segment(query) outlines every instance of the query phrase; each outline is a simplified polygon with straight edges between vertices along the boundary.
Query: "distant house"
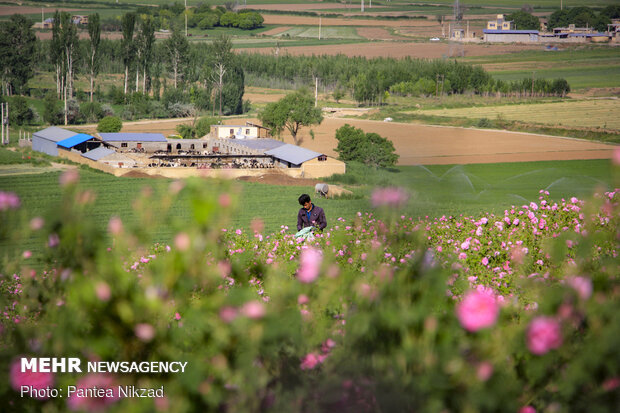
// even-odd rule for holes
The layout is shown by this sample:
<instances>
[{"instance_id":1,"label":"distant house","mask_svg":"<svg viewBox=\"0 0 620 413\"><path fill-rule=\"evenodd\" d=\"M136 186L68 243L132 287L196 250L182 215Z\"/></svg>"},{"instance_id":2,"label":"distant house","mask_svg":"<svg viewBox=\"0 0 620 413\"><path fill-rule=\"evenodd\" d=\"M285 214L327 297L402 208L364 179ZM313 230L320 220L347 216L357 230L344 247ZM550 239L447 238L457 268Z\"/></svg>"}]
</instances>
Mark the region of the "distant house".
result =
<instances>
[{"instance_id":1,"label":"distant house","mask_svg":"<svg viewBox=\"0 0 620 413\"><path fill-rule=\"evenodd\" d=\"M499 31L511 31L515 29L513 21L506 21L503 14L498 14L496 19L487 22L486 30Z\"/></svg>"},{"instance_id":2,"label":"distant house","mask_svg":"<svg viewBox=\"0 0 620 413\"><path fill-rule=\"evenodd\" d=\"M593 34L597 31L590 27L576 27L575 24L569 24L569 27L561 27L553 28L553 34L560 38L564 37L568 37L568 35L580 34L582 35L589 34Z\"/></svg>"},{"instance_id":3,"label":"distant house","mask_svg":"<svg viewBox=\"0 0 620 413\"><path fill-rule=\"evenodd\" d=\"M266 138L269 137L269 129L262 126L247 122L245 125L211 125L210 136L221 139L223 138L244 139Z\"/></svg>"}]
</instances>

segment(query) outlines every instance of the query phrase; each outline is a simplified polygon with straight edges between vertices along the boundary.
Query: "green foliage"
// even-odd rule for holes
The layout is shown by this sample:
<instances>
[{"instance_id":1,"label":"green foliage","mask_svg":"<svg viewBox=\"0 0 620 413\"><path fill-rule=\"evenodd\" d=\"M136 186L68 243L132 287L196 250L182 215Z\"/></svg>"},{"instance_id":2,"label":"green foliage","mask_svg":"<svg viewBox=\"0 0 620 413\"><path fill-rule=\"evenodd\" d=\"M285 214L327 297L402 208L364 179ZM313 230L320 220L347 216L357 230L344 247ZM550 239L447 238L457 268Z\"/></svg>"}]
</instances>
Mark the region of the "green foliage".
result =
<instances>
[{"instance_id":1,"label":"green foliage","mask_svg":"<svg viewBox=\"0 0 620 413\"><path fill-rule=\"evenodd\" d=\"M259 119L263 122L263 125L271 129L273 134L277 136L286 128L290 133L296 145L302 141L298 136L300 128L304 126L309 126L322 123L323 118L322 113L320 108L315 107L313 98L307 89L302 89L288 95L276 102L268 104L259 115Z\"/></svg>"},{"instance_id":2,"label":"green foliage","mask_svg":"<svg viewBox=\"0 0 620 413\"><path fill-rule=\"evenodd\" d=\"M515 25L518 30L540 30L540 22L538 18L527 12L521 10L508 15L504 18L508 21L513 21Z\"/></svg>"},{"instance_id":3,"label":"green foliage","mask_svg":"<svg viewBox=\"0 0 620 413\"><path fill-rule=\"evenodd\" d=\"M111 377L112 383L151 388L165 387L166 401L176 411L271 411L275 412L380 411L471 411L516 412L527 405L538 410L613 411L619 402L617 388L620 360L620 287L617 275L618 194L612 192L586 202L577 199L556 202L544 195L533 206L497 215L479 213L470 217L445 217L429 221L402 217L395 208L384 221L364 212L350 220L342 220L312 241L301 244L288 232L268 234L228 230L231 216L242 202L230 183L191 179L160 191L143 191L133 202L134 223L114 218L101 224L92 216L93 195L67 174L62 188L38 220L26 208L5 203L0 211L0 241L15 243L31 235L46 247L37 255L5 249L0 274L6 274L0 287L0 305L4 310L0 368L8 372L19 356L76 356L85 361L187 361L185 374L125 374ZM15 375L8 375L0 389L0 400L15 410L67 410L67 398L32 400L15 391ZM155 407L152 398L110 399L106 408L119 411L151 411ZM175 240L169 247L151 242L152 227L158 218L174 228ZM470 289L492 297L492 304L469 310L462 303ZM491 323L478 330L465 330L465 316L487 316L487 311L496 314ZM87 374L57 373L53 377L57 385L73 385ZM544 317L559 328L532 334L533 321ZM183 196L188 202L188 222L180 222L174 203ZM532 351L532 341L552 342L543 353ZM46 266L40 270L31 267L36 259ZM518 259L511 256L527 247L528 251ZM524 223L508 225L518 215ZM542 218L550 228L538 228ZM468 258L457 256L466 249Z\"/></svg>"},{"instance_id":4,"label":"green foliage","mask_svg":"<svg viewBox=\"0 0 620 413\"><path fill-rule=\"evenodd\" d=\"M44 107L43 118L45 122L52 125L56 125L62 123L63 113L61 107L61 103L54 92L50 91L46 95L44 99Z\"/></svg>"},{"instance_id":5,"label":"green foliage","mask_svg":"<svg viewBox=\"0 0 620 413\"><path fill-rule=\"evenodd\" d=\"M378 167L386 167L395 165L400 155L395 153L395 149L391 141L375 133L366 133L360 129L346 124L336 131L336 137L338 144L335 150L339 155L339 159L346 161L353 161L362 163L369 166Z\"/></svg>"},{"instance_id":6,"label":"green foliage","mask_svg":"<svg viewBox=\"0 0 620 413\"><path fill-rule=\"evenodd\" d=\"M85 102L80 105L80 112L85 119L86 122L90 123L94 123L99 121L104 115L104 113L101 104L98 102Z\"/></svg>"},{"instance_id":7,"label":"green foliage","mask_svg":"<svg viewBox=\"0 0 620 413\"><path fill-rule=\"evenodd\" d=\"M10 124L15 125L21 125L30 124L34 119L34 113L33 109L29 107L27 100L23 97L17 96L10 100L9 107L9 116Z\"/></svg>"},{"instance_id":8,"label":"green foliage","mask_svg":"<svg viewBox=\"0 0 620 413\"><path fill-rule=\"evenodd\" d=\"M332 92L332 96L336 103L340 103L338 102L345 96L345 92L342 89L338 88Z\"/></svg>"},{"instance_id":9,"label":"green foliage","mask_svg":"<svg viewBox=\"0 0 620 413\"><path fill-rule=\"evenodd\" d=\"M568 25L573 24L577 27L592 27L600 32L607 31L607 24L611 23L611 15L617 14L617 9L612 6L610 6L599 13L588 7L580 6L578 7L568 8L554 11L549 18L548 25L550 28L563 27L568 27Z\"/></svg>"},{"instance_id":10,"label":"green foliage","mask_svg":"<svg viewBox=\"0 0 620 413\"><path fill-rule=\"evenodd\" d=\"M2 63L2 69L0 72L0 79L7 84L11 91L22 94L27 82L34 76L34 72L36 55L35 51L37 42L36 37L32 28L32 21L19 14L13 14L9 20L0 23L0 60Z\"/></svg>"},{"instance_id":11,"label":"green foliage","mask_svg":"<svg viewBox=\"0 0 620 413\"><path fill-rule=\"evenodd\" d=\"M98 132L109 133L114 133L119 132L122 128L122 121L118 117L112 116L106 116L98 122L97 130Z\"/></svg>"}]
</instances>

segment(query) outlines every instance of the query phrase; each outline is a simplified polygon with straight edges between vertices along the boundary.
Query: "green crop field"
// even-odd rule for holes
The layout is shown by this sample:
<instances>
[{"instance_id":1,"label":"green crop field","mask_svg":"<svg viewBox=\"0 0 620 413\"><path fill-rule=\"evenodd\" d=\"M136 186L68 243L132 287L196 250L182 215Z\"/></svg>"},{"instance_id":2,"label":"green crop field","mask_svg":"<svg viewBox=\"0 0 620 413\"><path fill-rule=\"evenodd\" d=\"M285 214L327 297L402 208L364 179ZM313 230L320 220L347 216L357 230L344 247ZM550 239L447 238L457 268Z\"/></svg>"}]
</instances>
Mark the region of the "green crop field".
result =
<instances>
[{"instance_id":1,"label":"green crop field","mask_svg":"<svg viewBox=\"0 0 620 413\"><path fill-rule=\"evenodd\" d=\"M334 26L325 26L321 28L320 34L322 39L338 38L341 39L363 39L363 37L359 36L355 27L346 26L342 27ZM319 30L318 26L297 26L279 34L276 37L290 37L313 38L319 38Z\"/></svg>"},{"instance_id":2,"label":"green crop field","mask_svg":"<svg viewBox=\"0 0 620 413\"><path fill-rule=\"evenodd\" d=\"M534 70L534 77L549 79L563 78L567 80L572 90L577 90L589 88L618 87L620 84L620 66L615 65L586 67L582 65L576 66L559 66L551 68L541 69ZM532 77L533 69L529 69L498 71L488 71L494 78L506 81L519 80Z\"/></svg>"},{"instance_id":3,"label":"green crop field","mask_svg":"<svg viewBox=\"0 0 620 413\"><path fill-rule=\"evenodd\" d=\"M554 198L589 195L597 188L612 188L613 175L609 159L584 161L569 161L468 165L460 166L419 166L399 167L392 170L379 170L353 165L343 180L355 183L353 197L336 199L315 199L316 204L325 209L330 225L335 225L338 217L353 218L357 211L371 211L370 195L374 186L402 186L412 194L404 213L410 216L440 216L444 214L477 214L485 212L500 212L512 205L519 205L537 199L539 189L549 190ZM81 170L79 188L92 190L97 196L91 212L100 227L105 228L111 216L118 214L127 225L137 225L134 203L144 187L151 187L155 198L168 192L171 179L121 178L90 170ZM256 183L238 182L239 198L238 207L230 226L234 228L248 228L251 220L257 216L264 221L266 233L278 231L281 225L288 225L293 232L296 223L297 197L304 192L312 193L313 187L289 186L274 186ZM33 217L42 214L49 205L59 204L61 197L59 181L60 172L0 175L0 191L14 191L20 196L23 206ZM189 209L186 198L181 195L171 208L171 216L157 214L158 208L151 222L154 241L169 242L175 228L170 222L188 220ZM205 192L214 186L214 181L206 180L204 184ZM38 240L31 240L25 248L36 249Z\"/></svg>"},{"instance_id":4,"label":"green crop field","mask_svg":"<svg viewBox=\"0 0 620 413\"><path fill-rule=\"evenodd\" d=\"M618 114L620 110L620 104L619 100L595 100L571 101L545 103L510 105L466 108L424 110L416 112L423 115L451 117L462 117L479 119L483 118L492 119L500 116L507 120L510 120L549 125L556 125L574 127L588 127L620 130L620 118Z\"/></svg>"}]
</instances>

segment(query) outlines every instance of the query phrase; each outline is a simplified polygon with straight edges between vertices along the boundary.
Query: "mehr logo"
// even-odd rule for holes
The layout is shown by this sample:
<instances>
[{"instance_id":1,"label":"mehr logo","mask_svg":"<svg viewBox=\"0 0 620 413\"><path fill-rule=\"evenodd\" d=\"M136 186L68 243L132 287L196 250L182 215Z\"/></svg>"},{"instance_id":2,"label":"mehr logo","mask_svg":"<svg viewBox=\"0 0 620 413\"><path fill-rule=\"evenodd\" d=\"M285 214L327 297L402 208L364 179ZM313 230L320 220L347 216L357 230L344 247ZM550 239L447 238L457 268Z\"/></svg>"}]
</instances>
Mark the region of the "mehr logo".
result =
<instances>
[{"instance_id":1,"label":"mehr logo","mask_svg":"<svg viewBox=\"0 0 620 413\"><path fill-rule=\"evenodd\" d=\"M21 358L21 373L26 372L55 373L59 372L64 373L69 373L76 372L81 373L82 371L80 367L81 362L79 358Z\"/></svg>"}]
</instances>

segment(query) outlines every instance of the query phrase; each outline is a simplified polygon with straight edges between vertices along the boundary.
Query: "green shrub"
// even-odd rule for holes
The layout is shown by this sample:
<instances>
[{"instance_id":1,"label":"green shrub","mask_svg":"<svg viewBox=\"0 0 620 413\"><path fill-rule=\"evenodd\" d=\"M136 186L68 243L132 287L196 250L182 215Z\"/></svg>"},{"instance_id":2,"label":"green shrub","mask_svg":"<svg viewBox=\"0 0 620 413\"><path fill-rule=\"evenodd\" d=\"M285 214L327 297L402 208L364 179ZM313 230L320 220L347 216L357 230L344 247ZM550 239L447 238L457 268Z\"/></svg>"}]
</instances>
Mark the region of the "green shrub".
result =
<instances>
[{"instance_id":1,"label":"green shrub","mask_svg":"<svg viewBox=\"0 0 620 413\"><path fill-rule=\"evenodd\" d=\"M97 129L98 132L108 133L112 133L119 132L122 128L122 122L120 118L113 116L105 116L99 123Z\"/></svg>"}]
</instances>

